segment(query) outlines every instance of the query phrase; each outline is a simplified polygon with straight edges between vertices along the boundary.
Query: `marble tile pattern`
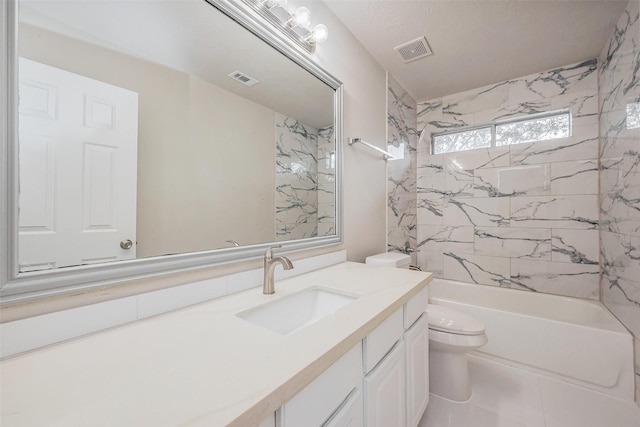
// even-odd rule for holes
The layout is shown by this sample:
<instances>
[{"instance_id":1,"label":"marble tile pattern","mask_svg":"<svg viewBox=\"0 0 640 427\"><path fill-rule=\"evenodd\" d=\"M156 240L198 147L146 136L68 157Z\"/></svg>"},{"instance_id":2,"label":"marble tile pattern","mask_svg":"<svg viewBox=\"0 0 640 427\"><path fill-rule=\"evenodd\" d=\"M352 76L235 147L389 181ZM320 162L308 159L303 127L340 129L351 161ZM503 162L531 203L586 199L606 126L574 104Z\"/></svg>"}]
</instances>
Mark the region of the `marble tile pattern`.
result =
<instances>
[{"instance_id":1,"label":"marble tile pattern","mask_svg":"<svg viewBox=\"0 0 640 427\"><path fill-rule=\"evenodd\" d=\"M388 228L388 250L398 250L404 248L407 243L415 250L417 243L416 178L417 144L416 121L416 103L395 79L389 76L388 89L388 134L387 138L388 144L398 148L402 143L404 147L404 159L388 160L388 182L387 186L388 200ZM417 263L415 251L412 255L412 265Z\"/></svg>"},{"instance_id":2,"label":"marble tile pattern","mask_svg":"<svg viewBox=\"0 0 640 427\"><path fill-rule=\"evenodd\" d=\"M631 0L617 23L615 31L603 50L599 60L600 138L600 222L601 236L600 253L602 272L602 301L634 335L636 356L640 353L640 154L640 129L636 125L638 119L635 106L640 100L640 24L639 20L640 0ZM636 390L640 390L640 357L636 357ZM640 405L640 392L636 396L636 400Z\"/></svg>"},{"instance_id":3,"label":"marble tile pattern","mask_svg":"<svg viewBox=\"0 0 640 427\"><path fill-rule=\"evenodd\" d=\"M335 218L335 187L336 155L334 129L333 125L318 130L318 195L318 236L327 236L336 234Z\"/></svg>"},{"instance_id":4,"label":"marble tile pattern","mask_svg":"<svg viewBox=\"0 0 640 427\"><path fill-rule=\"evenodd\" d=\"M425 129L425 135L417 150L417 220L418 266L447 279L598 300L599 294L598 125L598 82L597 63L594 59L417 104L417 130ZM428 151L432 134L465 126L478 126L500 120L565 109L571 110L573 129L570 137L538 142L433 155Z\"/></svg>"},{"instance_id":5,"label":"marble tile pattern","mask_svg":"<svg viewBox=\"0 0 640 427\"><path fill-rule=\"evenodd\" d=\"M275 126L276 144L275 172L276 176L276 205L276 241L291 240L318 236L318 130L295 119L280 114L276 114Z\"/></svg>"}]
</instances>

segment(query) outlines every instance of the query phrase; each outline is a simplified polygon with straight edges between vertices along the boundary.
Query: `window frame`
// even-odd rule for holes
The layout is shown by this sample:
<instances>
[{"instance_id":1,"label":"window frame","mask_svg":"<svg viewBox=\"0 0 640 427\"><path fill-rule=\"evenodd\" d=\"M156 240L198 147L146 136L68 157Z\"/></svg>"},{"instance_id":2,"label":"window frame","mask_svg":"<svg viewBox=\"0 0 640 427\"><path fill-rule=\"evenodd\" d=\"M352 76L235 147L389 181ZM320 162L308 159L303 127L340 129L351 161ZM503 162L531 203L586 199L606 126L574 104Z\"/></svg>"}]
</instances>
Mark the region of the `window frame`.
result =
<instances>
[{"instance_id":1,"label":"window frame","mask_svg":"<svg viewBox=\"0 0 640 427\"><path fill-rule=\"evenodd\" d=\"M488 128L491 130L491 146L479 148L493 148L497 147L496 142L496 127L498 126L530 121L540 119L557 116L568 115L569 129L569 133L568 137L572 136L573 124L573 117L570 109L556 110L524 115L514 118L510 118L502 120L497 120L486 124L460 127L446 130L446 131L434 133L431 134L430 151L430 155L437 155L470 151L475 149L451 151L435 154L436 138L442 136ZM544 140L530 141L527 143L534 143L552 140L551 138ZM505 147L518 144L506 144L499 147ZM561 138L552 138L556 140Z\"/></svg>"}]
</instances>

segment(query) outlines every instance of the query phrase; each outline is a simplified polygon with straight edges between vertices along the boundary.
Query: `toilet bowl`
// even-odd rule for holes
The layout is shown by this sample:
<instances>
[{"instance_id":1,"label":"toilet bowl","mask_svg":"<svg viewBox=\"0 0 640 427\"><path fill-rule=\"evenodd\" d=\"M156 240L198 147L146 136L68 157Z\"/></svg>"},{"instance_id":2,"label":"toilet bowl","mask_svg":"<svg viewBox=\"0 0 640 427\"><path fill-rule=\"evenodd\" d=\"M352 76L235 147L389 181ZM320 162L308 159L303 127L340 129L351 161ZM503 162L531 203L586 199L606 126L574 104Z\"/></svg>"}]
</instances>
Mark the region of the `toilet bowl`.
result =
<instances>
[{"instance_id":1,"label":"toilet bowl","mask_svg":"<svg viewBox=\"0 0 640 427\"><path fill-rule=\"evenodd\" d=\"M443 306L429 304L427 310L429 329L429 350L430 392L437 396L457 402L463 402L471 399L471 387L466 356L467 352L480 347L487 343L487 338L484 325L472 317Z\"/></svg>"}]
</instances>

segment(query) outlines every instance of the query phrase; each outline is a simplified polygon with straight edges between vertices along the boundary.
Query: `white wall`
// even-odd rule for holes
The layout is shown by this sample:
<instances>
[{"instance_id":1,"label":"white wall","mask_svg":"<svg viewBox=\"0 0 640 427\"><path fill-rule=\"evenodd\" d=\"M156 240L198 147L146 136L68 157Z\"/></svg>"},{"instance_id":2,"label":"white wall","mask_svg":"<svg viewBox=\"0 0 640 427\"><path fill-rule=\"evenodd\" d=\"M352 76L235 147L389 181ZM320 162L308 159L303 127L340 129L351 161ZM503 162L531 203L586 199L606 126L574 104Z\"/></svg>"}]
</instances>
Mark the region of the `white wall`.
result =
<instances>
[{"instance_id":1,"label":"white wall","mask_svg":"<svg viewBox=\"0 0 640 427\"><path fill-rule=\"evenodd\" d=\"M344 174L343 199L344 215L344 239L348 260L361 262L368 255L386 251L386 164L375 152L362 146L348 146L346 139L350 137L359 137L386 150L386 72L369 54L342 23L335 16L324 3L313 1L290 1L287 6L290 11L303 4L310 9L313 23L323 23L329 28L329 39L323 44L319 45L315 56L317 63L331 73L344 84Z\"/></svg>"}]
</instances>

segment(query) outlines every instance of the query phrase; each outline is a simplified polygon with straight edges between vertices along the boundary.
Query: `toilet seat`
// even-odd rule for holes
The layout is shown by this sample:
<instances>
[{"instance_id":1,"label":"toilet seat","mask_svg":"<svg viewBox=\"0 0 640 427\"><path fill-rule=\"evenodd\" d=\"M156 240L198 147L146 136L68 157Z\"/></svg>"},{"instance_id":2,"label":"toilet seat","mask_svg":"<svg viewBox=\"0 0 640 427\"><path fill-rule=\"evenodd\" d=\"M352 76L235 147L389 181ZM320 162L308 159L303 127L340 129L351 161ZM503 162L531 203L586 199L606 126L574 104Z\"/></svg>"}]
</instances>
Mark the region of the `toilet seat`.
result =
<instances>
[{"instance_id":1,"label":"toilet seat","mask_svg":"<svg viewBox=\"0 0 640 427\"><path fill-rule=\"evenodd\" d=\"M481 335L485 333L484 325L472 317L465 314L446 307L433 304L428 304L427 310L429 329L433 331L437 331L450 334L471 336L476 335Z\"/></svg>"},{"instance_id":2,"label":"toilet seat","mask_svg":"<svg viewBox=\"0 0 640 427\"><path fill-rule=\"evenodd\" d=\"M488 341L483 324L467 315L443 306L429 304L427 308L427 314L429 326L429 373L430 393L455 402L466 402L471 398L472 392L467 361L467 353L485 345Z\"/></svg>"},{"instance_id":3,"label":"toilet seat","mask_svg":"<svg viewBox=\"0 0 640 427\"><path fill-rule=\"evenodd\" d=\"M454 334L430 329L429 333L430 349L435 350L444 350L452 352L466 352L481 347L488 342L487 334L471 335Z\"/></svg>"}]
</instances>

